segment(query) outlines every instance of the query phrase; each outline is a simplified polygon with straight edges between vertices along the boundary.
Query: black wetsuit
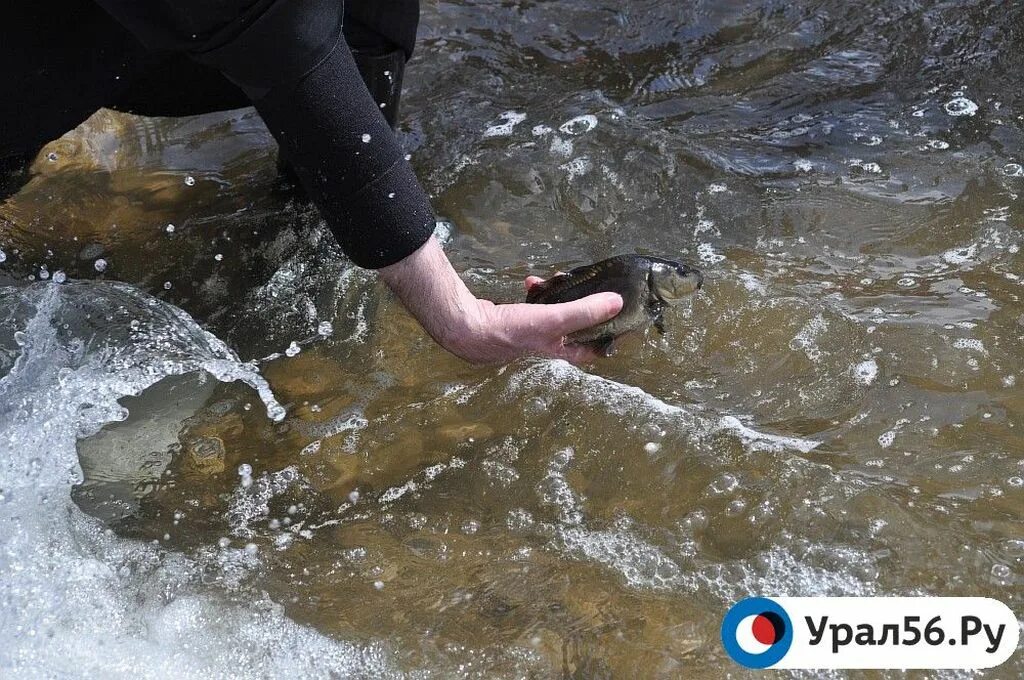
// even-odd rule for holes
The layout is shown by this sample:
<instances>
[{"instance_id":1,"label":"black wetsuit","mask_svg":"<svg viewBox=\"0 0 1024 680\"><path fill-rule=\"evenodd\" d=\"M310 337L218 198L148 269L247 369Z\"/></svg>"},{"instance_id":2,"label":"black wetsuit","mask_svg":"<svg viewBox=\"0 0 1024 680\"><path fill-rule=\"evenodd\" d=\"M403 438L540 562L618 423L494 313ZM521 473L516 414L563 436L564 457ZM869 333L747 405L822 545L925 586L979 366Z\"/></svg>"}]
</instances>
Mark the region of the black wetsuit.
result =
<instances>
[{"instance_id":1,"label":"black wetsuit","mask_svg":"<svg viewBox=\"0 0 1024 680\"><path fill-rule=\"evenodd\" d=\"M401 68L413 49L419 13L417 0L95 0L61 0L57 2L6 1L0 11L4 39L0 43L0 61L5 71L5 92L0 95L0 160L20 162L103 106L146 115L186 115L253 104L280 145L280 150L350 258L363 267L378 268L401 260L425 242L435 228L431 208L386 119L368 87L385 100L389 84L400 82Z\"/></svg>"}]
</instances>

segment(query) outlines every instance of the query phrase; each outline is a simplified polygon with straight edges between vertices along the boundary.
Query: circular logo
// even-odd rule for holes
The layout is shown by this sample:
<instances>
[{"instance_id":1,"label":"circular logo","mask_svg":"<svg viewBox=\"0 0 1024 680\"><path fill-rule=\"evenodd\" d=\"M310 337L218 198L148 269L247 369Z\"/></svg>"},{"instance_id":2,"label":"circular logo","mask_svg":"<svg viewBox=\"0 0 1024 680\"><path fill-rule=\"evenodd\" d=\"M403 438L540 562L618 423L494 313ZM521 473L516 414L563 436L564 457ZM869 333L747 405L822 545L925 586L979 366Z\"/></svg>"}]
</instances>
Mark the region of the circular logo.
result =
<instances>
[{"instance_id":1,"label":"circular logo","mask_svg":"<svg viewBox=\"0 0 1024 680\"><path fill-rule=\"evenodd\" d=\"M789 616L783 608L772 600L765 598L748 598L735 603L726 614L722 624L721 635L724 648L734 661L749 668L766 668L779 662L789 650L792 643L793 631Z\"/></svg>"}]
</instances>

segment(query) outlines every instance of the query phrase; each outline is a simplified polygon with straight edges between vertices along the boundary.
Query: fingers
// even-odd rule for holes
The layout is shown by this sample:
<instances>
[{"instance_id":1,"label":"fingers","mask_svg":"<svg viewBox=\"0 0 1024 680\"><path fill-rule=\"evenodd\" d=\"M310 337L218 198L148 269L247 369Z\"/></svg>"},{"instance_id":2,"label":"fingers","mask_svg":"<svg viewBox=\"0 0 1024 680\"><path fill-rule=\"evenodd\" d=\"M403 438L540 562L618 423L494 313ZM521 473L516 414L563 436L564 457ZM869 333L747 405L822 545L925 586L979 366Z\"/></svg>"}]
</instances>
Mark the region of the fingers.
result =
<instances>
[{"instance_id":1,"label":"fingers","mask_svg":"<svg viewBox=\"0 0 1024 680\"><path fill-rule=\"evenodd\" d=\"M551 330L562 335L568 335L576 331L591 327L609 320L615 316L621 311L623 304L622 297L616 293L599 293L571 302L555 304L549 306L554 316L554 322Z\"/></svg>"}]
</instances>

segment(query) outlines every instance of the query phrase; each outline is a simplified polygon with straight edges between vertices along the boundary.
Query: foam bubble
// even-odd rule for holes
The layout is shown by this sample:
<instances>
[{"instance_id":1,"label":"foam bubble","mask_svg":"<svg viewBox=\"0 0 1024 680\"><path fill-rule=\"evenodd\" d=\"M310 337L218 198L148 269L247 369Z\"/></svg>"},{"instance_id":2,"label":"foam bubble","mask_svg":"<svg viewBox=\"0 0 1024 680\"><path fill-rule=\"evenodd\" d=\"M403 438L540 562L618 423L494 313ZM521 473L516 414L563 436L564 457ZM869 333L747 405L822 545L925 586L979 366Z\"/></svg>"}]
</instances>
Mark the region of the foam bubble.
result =
<instances>
[{"instance_id":1,"label":"foam bubble","mask_svg":"<svg viewBox=\"0 0 1024 680\"><path fill-rule=\"evenodd\" d=\"M868 386L872 384L877 377L879 370L877 363L874 359L869 359L861 362L853 366L851 370L856 383L863 386Z\"/></svg>"},{"instance_id":2,"label":"foam bubble","mask_svg":"<svg viewBox=\"0 0 1024 680\"><path fill-rule=\"evenodd\" d=\"M587 133L595 128L598 122L596 116L588 114L573 118L559 126L559 131L565 134L576 136Z\"/></svg>"},{"instance_id":3,"label":"foam bubble","mask_svg":"<svg viewBox=\"0 0 1024 680\"><path fill-rule=\"evenodd\" d=\"M978 110L978 105L974 102L967 98L962 96L958 96L945 103L943 107L945 111L948 115L956 117L967 116L974 116Z\"/></svg>"},{"instance_id":4,"label":"foam bubble","mask_svg":"<svg viewBox=\"0 0 1024 680\"><path fill-rule=\"evenodd\" d=\"M512 134L514 127L526 119L526 113L509 110L499 114L498 118L499 122L492 123L486 128L483 134L483 138L488 138L508 136Z\"/></svg>"},{"instance_id":5,"label":"foam bubble","mask_svg":"<svg viewBox=\"0 0 1024 680\"><path fill-rule=\"evenodd\" d=\"M965 264L971 261L976 257L978 249L978 244L971 244L971 245L959 248L946 250L942 255L943 260L952 265L960 265Z\"/></svg>"},{"instance_id":6,"label":"foam bubble","mask_svg":"<svg viewBox=\"0 0 1024 680\"><path fill-rule=\"evenodd\" d=\"M560 169L564 170L567 174L567 179L570 181L589 172L592 166L588 157L579 157L561 165Z\"/></svg>"}]
</instances>

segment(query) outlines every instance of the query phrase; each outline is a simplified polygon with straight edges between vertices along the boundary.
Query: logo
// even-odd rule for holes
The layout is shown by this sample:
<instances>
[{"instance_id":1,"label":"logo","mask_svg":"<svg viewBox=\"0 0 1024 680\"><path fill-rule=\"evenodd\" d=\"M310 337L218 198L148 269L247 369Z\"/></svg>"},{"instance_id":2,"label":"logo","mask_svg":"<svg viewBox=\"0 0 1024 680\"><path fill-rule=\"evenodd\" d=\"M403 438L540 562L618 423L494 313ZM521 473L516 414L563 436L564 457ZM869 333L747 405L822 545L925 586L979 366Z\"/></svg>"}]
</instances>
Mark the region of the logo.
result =
<instances>
[{"instance_id":1,"label":"logo","mask_svg":"<svg viewBox=\"0 0 1024 680\"><path fill-rule=\"evenodd\" d=\"M787 612L775 601L765 598L748 598L738 602L730 608L723 621L721 635L724 648L734 661L749 668L761 669L776 665L789 651L793 640L793 627Z\"/></svg>"},{"instance_id":2,"label":"logo","mask_svg":"<svg viewBox=\"0 0 1024 680\"><path fill-rule=\"evenodd\" d=\"M722 646L736 663L752 669L975 669L993 668L1007 661L1017 649L1021 632L1015 614L1003 602L983 597L884 597L753 597L739 601L726 612L721 629Z\"/></svg>"}]
</instances>

